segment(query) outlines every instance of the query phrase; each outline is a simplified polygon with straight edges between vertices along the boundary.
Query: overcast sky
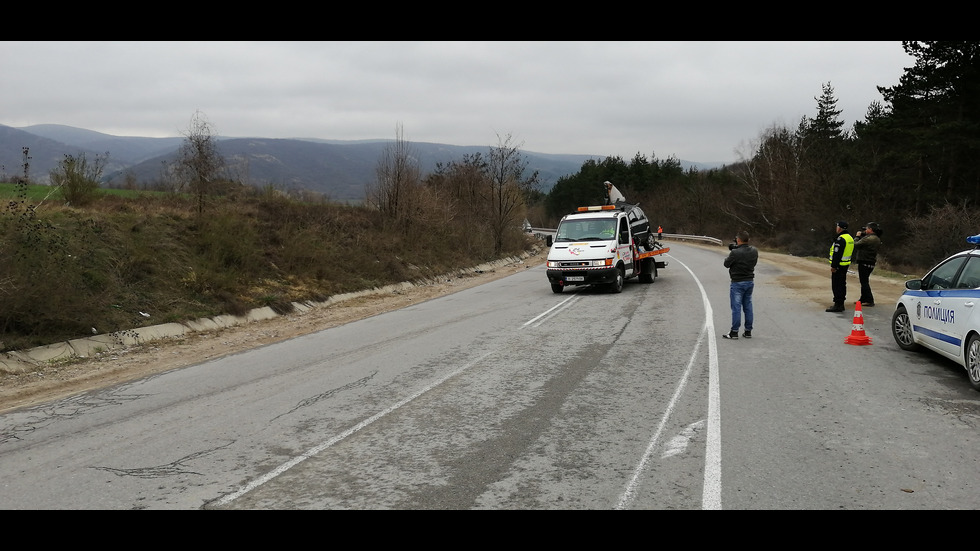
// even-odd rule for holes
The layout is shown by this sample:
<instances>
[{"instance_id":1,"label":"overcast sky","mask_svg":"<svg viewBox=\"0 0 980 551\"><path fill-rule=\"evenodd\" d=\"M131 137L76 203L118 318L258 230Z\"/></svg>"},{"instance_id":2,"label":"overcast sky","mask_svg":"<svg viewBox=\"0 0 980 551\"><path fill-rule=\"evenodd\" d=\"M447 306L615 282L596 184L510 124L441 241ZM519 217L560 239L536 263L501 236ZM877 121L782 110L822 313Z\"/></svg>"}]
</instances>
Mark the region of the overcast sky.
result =
<instances>
[{"instance_id":1,"label":"overcast sky","mask_svg":"<svg viewBox=\"0 0 980 551\"><path fill-rule=\"evenodd\" d=\"M39 124L61 124L122 136L174 137L186 135L195 112L202 113L217 135L235 137L354 139L394 139L400 125L404 141L492 147L509 134L512 145L531 152L619 156L628 162L638 153L652 160L671 157L694 162L732 162L748 155L764 130L776 124L795 129L802 116L814 117L823 84L831 83L846 128L863 119L871 102L883 100L876 86L894 86L914 61L898 42L380 42L0 42L0 124L17 127Z\"/></svg>"}]
</instances>

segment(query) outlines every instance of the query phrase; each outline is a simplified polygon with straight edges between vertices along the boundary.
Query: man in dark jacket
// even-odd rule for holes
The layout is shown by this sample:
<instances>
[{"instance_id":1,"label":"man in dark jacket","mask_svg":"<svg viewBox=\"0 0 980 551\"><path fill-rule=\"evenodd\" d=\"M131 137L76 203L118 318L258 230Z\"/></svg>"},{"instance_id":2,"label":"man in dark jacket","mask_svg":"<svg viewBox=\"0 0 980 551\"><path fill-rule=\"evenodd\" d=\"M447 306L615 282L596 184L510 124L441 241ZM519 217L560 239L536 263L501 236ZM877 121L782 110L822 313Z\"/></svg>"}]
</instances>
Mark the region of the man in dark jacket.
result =
<instances>
[{"instance_id":1,"label":"man in dark jacket","mask_svg":"<svg viewBox=\"0 0 980 551\"><path fill-rule=\"evenodd\" d=\"M744 230L737 233L734 244L729 245L730 252L723 265L729 269L731 282L730 287L730 302L732 314L732 322L730 332L721 336L726 339L738 339L738 332L742 322L742 314L744 310L745 330L743 334L743 338L751 338L754 319L752 296L754 288L754 270L758 261L759 254L756 248L748 244L749 234Z\"/></svg>"},{"instance_id":2,"label":"man in dark jacket","mask_svg":"<svg viewBox=\"0 0 980 551\"><path fill-rule=\"evenodd\" d=\"M881 245L881 228L876 222L870 222L855 234L854 251L854 261L857 265L861 291L859 302L864 307L873 307L875 303L870 284L870 276L875 267L878 251Z\"/></svg>"}]
</instances>

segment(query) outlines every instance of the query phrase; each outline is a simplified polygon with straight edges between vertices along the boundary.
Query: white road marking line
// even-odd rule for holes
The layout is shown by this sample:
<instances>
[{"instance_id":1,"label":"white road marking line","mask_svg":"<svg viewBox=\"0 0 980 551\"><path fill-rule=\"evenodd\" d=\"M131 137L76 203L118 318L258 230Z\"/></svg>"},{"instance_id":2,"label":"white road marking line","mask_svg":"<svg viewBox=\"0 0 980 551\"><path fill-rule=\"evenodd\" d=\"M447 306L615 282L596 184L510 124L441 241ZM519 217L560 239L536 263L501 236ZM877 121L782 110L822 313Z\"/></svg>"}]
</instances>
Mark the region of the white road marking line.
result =
<instances>
[{"instance_id":1,"label":"white road marking line","mask_svg":"<svg viewBox=\"0 0 980 551\"><path fill-rule=\"evenodd\" d=\"M709 336L708 341L709 377L707 433L704 480L702 498L702 510L721 510L720 491L720 412L718 390L718 367L716 339ZM705 313L705 322L696 344L690 356L688 364L675 392L671 399L658 427L651 439L644 454L636 468L633 476L615 509L624 509L632 503L638 481L657 444L664 426L690 376L694 361L705 337L714 334L713 312L705 290L697 276L682 262L672 257L691 274L699 288Z\"/></svg>"}]
</instances>

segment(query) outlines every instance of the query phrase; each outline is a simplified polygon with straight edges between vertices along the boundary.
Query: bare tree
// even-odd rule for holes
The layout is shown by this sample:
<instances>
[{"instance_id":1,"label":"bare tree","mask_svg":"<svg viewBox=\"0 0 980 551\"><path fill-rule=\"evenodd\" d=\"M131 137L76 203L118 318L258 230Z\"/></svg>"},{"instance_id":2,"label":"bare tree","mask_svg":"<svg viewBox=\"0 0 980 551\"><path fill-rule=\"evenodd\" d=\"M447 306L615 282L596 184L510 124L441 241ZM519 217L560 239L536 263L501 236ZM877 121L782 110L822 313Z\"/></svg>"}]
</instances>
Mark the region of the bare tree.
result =
<instances>
[{"instance_id":1,"label":"bare tree","mask_svg":"<svg viewBox=\"0 0 980 551\"><path fill-rule=\"evenodd\" d=\"M420 207L419 201L421 186L421 169L417 154L404 139L402 126L399 122L396 126L396 140L383 150L376 169L377 184L369 191L368 201L374 205L384 216L385 223L394 222L407 223Z\"/></svg>"},{"instance_id":2,"label":"bare tree","mask_svg":"<svg viewBox=\"0 0 980 551\"><path fill-rule=\"evenodd\" d=\"M520 144L513 144L512 136L508 134L502 138L498 134L498 146L491 147L487 167L487 186L483 192L483 197L488 210L489 222L494 239L494 254L499 255L503 248L505 238L509 232L520 233L521 223L526 213L525 198L530 190L536 185L539 179L539 174L536 170L529 176L525 176L528 164L527 160L520 152Z\"/></svg>"},{"instance_id":3,"label":"bare tree","mask_svg":"<svg viewBox=\"0 0 980 551\"><path fill-rule=\"evenodd\" d=\"M805 144L798 135L782 125L774 124L762 132L757 147L750 158L732 167L731 172L739 183L737 193L729 197L721 209L743 228L761 228L770 233L777 229L784 231L799 230L808 211L799 207L811 201L802 159L805 153Z\"/></svg>"},{"instance_id":4,"label":"bare tree","mask_svg":"<svg viewBox=\"0 0 980 551\"><path fill-rule=\"evenodd\" d=\"M188 131L185 135L186 140L178 150L178 158L176 164L177 171L180 176L180 187L186 186L198 199L198 214L203 212L207 198L215 194L221 172L224 166L224 161L218 151L217 144L217 139L213 132L212 126L200 111L196 111L192 118Z\"/></svg>"},{"instance_id":5,"label":"bare tree","mask_svg":"<svg viewBox=\"0 0 980 551\"><path fill-rule=\"evenodd\" d=\"M481 216L486 209L479 207L482 199L480 193L485 187L487 164L482 154L478 152L473 154L464 154L460 160L453 160L446 163L436 163L436 171L425 178L425 185L434 191L440 198L446 219L450 221L459 218L464 218L472 222Z\"/></svg>"}]
</instances>

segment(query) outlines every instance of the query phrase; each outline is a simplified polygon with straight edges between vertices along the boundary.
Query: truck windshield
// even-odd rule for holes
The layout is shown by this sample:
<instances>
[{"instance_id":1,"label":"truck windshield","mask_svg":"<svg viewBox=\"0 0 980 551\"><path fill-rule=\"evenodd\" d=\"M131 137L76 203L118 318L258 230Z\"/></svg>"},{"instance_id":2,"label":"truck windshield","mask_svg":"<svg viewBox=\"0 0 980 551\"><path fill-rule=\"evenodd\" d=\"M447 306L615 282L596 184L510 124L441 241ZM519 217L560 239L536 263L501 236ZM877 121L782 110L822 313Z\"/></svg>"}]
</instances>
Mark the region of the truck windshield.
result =
<instances>
[{"instance_id":1,"label":"truck windshield","mask_svg":"<svg viewBox=\"0 0 980 551\"><path fill-rule=\"evenodd\" d=\"M557 229L555 241L607 241L615 238L616 223L616 219L582 219L580 220L567 220L562 222Z\"/></svg>"}]
</instances>

